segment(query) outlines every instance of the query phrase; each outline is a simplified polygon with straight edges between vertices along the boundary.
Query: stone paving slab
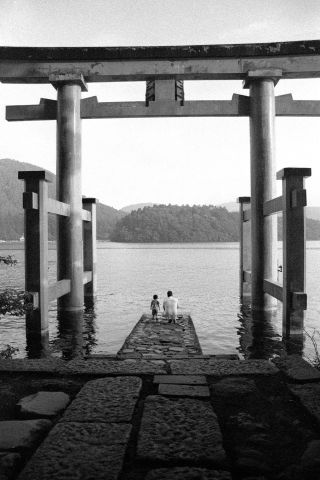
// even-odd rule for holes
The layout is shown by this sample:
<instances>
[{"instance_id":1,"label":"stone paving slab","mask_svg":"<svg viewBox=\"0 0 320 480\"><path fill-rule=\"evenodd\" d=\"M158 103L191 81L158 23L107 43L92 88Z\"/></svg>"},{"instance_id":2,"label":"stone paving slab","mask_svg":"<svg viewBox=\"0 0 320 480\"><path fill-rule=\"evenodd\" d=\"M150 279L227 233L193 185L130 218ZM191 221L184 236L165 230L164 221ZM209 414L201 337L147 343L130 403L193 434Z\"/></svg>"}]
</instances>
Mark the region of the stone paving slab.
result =
<instances>
[{"instance_id":1,"label":"stone paving slab","mask_svg":"<svg viewBox=\"0 0 320 480\"><path fill-rule=\"evenodd\" d=\"M168 399L159 395L146 397L145 405L138 440L137 455L141 460L171 462L186 460L194 462L209 462L216 466L225 466L226 456L222 444L222 437L217 418L209 403L194 399Z\"/></svg>"},{"instance_id":2,"label":"stone paving slab","mask_svg":"<svg viewBox=\"0 0 320 480\"><path fill-rule=\"evenodd\" d=\"M17 371L26 372L43 372L54 373L59 371L59 369L64 367L65 361L55 358L50 359L14 359L0 360L0 372L13 372Z\"/></svg>"},{"instance_id":3,"label":"stone paving slab","mask_svg":"<svg viewBox=\"0 0 320 480\"><path fill-rule=\"evenodd\" d=\"M122 468L125 452L131 429L130 425L105 424L101 423L58 423L52 430L18 477L19 480L60 480L64 479L73 480L116 480Z\"/></svg>"},{"instance_id":4,"label":"stone paving slab","mask_svg":"<svg viewBox=\"0 0 320 480\"><path fill-rule=\"evenodd\" d=\"M320 384L312 383L311 384L295 385L288 385L288 387L293 394L300 400L303 405L309 412L315 418L320 426Z\"/></svg>"},{"instance_id":5,"label":"stone paving slab","mask_svg":"<svg viewBox=\"0 0 320 480\"><path fill-rule=\"evenodd\" d=\"M171 479L180 480L232 480L230 472L213 470L203 469L205 468L185 467L178 467L169 469L165 468L161 468L149 471L144 480L173 480Z\"/></svg>"},{"instance_id":6,"label":"stone paving slab","mask_svg":"<svg viewBox=\"0 0 320 480\"><path fill-rule=\"evenodd\" d=\"M121 375L144 374L163 374L167 373L165 358L162 357L158 359L122 359L91 359L76 359L69 361L65 361L58 359L38 359L34 360L24 359L0 360L0 372L28 372L55 373L63 375Z\"/></svg>"},{"instance_id":7,"label":"stone paving slab","mask_svg":"<svg viewBox=\"0 0 320 480\"><path fill-rule=\"evenodd\" d=\"M52 425L51 421L44 419L40 419L36 420L16 420L0 421L0 450L6 450L27 449L31 448L45 435Z\"/></svg>"},{"instance_id":8,"label":"stone paving slab","mask_svg":"<svg viewBox=\"0 0 320 480\"><path fill-rule=\"evenodd\" d=\"M132 418L133 413L140 391L142 384L141 378L136 377L117 377L113 378L102 378L87 382L67 409L60 421L64 422L130 422Z\"/></svg>"},{"instance_id":9,"label":"stone paving slab","mask_svg":"<svg viewBox=\"0 0 320 480\"><path fill-rule=\"evenodd\" d=\"M274 364L283 372L284 372L286 376L295 381L309 381L316 380L320 381L320 371L313 367L299 355L291 355L281 358L277 358L273 359Z\"/></svg>"},{"instance_id":10,"label":"stone paving slab","mask_svg":"<svg viewBox=\"0 0 320 480\"><path fill-rule=\"evenodd\" d=\"M70 396L63 392L40 391L35 394L29 395L21 399L17 404L17 405L20 410L20 415L26 416L51 417L57 415L60 411L65 409L70 401Z\"/></svg>"},{"instance_id":11,"label":"stone paving slab","mask_svg":"<svg viewBox=\"0 0 320 480\"><path fill-rule=\"evenodd\" d=\"M237 377L226 377L211 385L210 386L213 395L224 399L234 401L232 400L236 399L257 393L257 388L253 379L249 378Z\"/></svg>"},{"instance_id":12,"label":"stone paving slab","mask_svg":"<svg viewBox=\"0 0 320 480\"><path fill-rule=\"evenodd\" d=\"M209 397L210 395L209 389L207 386L199 385L188 385L160 384L158 390L159 395L172 396L177 396L182 397L186 396L191 397Z\"/></svg>"},{"instance_id":13,"label":"stone paving slab","mask_svg":"<svg viewBox=\"0 0 320 480\"><path fill-rule=\"evenodd\" d=\"M195 375L155 375L154 378L153 383L162 384L173 384L194 385L207 385L206 377L205 376Z\"/></svg>"},{"instance_id":14,"label":"stone paving slab","mask_svg":"<svg viewBox=\"0 0 320 480\"><path fill-rule=\"evenodd\" d=\"M155 361L151 360L128 359L111 361L113 360L89 360L77 360L66 362L63 367L59 369L59 372L65 374L107 374L105 375L114 374L120 374L124 375L135 374L154 374L167 373L164 359Z\"/></svg>"},{"instance_id":15,"label":"stone paving slab","mask_svg":"<svg viewBox=\"0 0 320 480\"><path fill-rule=\"evenodd\" d=\"M183 361L169 359L168 363L170 366L172 374L181 375L185 374L196 375L196 374L203 375L221 376L238 375L274 375L280 371L271 362L264 360L229 360L201 359L197 360L191 359Z\"/></svg>"}]
</instances>

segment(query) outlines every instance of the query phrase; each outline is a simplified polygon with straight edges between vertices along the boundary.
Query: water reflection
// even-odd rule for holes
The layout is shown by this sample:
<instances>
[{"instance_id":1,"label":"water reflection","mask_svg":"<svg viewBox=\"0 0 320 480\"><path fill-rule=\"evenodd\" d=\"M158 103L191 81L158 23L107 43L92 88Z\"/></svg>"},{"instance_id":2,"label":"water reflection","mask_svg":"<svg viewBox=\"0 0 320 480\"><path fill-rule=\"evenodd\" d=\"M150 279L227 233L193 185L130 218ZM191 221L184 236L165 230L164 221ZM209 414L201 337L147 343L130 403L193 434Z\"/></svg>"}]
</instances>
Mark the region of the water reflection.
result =
<instances>
[{"instance_id":1,"label":"water reflection","mask_svg":"<svg viewBox=\"0 0 320 480\"><path fill-rule=\"evenodd\" d=\"M84 310L84 344L83 346L84 350L84 354L87 356L91 354L98 343L96 336L96 318L97 316L95 310L95 300L88 297L85 299Z\"/></svg>"},{"instance_id":2,"label":"water reflection","mask_svg":"<svg viewBox=\"0 0 320 480\"><path fill-rule=\"evenodd\" d=\"M274 326L276 322L277 311L256 312L252 312L249 305L240 305L240 313L238 314L239 324L237 331L239 336L239 344L238 351L243 355L245 359L268 359L278 355L284 354L288 348L292 348L292 342L290 342L291 347L289 347L288 342L284 342L281 335L278 334ZM303 343L301 343L301 339L295 339L294 349L296 353L302 354Z\"/></svg>"},{"instance_id":3,"label":"water reflection","mask_svg":"<svg viewBox=\"0 0 320 480\"><path fill-rule=\"evenodd\" d=\"M53 342L55 349L58 349L61 353L63 359L68 360L78 357L88 356L90 354L97 343L95 322L96 316L93 302L86 302L84 311L78 312L58 312L57 315L58 328L57 337Z\"/></svg>"},{"instance_id":4,"label":"water reflection","mask_svg":"<svg viewBox=\"0 0 320 480\"><path fill-rule=\"evenodd\" d=\"M57 312L56 320L57 324L57 336L49 341L49 330L39 332L36 311L26 314L26 346L27 358L31 359L40 358L45 358L58 353L63 359L68 360L78 357L89 356L97 344L96 333L96 315L93 301L86 301L83 312Z\"/></svg>"},{"instance_id":5,"label":"water reflection","mask_svg":"<svg viewBox=\"0 0 320 480\"><path fill-rule=\"evenodd\" d=\"M59 310L57 314L58 330L57 338L54 346L58 346L62 354L62 358L66 360L83 356L83 332L84 316L83 311L77 312L61 312Z\"/></svg>"}]
</instances>

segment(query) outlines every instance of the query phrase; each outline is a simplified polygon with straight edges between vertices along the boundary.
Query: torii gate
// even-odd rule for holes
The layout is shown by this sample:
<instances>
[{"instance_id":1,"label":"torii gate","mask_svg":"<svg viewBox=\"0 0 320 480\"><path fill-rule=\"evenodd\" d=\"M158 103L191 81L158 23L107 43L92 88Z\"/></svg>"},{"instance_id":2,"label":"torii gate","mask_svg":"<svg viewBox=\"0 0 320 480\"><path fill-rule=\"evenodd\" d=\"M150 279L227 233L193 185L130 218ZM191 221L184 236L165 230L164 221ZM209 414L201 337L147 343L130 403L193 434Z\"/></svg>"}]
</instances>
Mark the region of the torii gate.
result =
<instances>
[{"instance_id":1,"label":"torii gate","mask_svg":"<svg viewBox=\"0 0 320 480\"><path fill-rule=\"evenodd\" d=\"M212 117L217 116L250 117L251 161L251 229L252 251L251 257L252 307L254 311L273 309L274 298L266 294L263 287L263 278L276 279L276 219L263 216L263 204L273 198L275 191L274 116L320 116L320 101L295 101L290 94L275 98L274 88L279 79L320 78L320 40L260 44L185 46L145 47L35 48L0 47L0 81L4 83L51 83L57 90L57 101L41 99L39 105L21 106L7 106L6 117L8 121L57 120L57 200L70 204L70 216L68 224L60 223L58 242L58 278L68 277L71 282L71 292L60 299L60 309L67 311L81 311L83 307L83 275L82 252L79 246L82 240L81 215L81 119L100 118L169 117ZM230 101L189 101L184 98L183 80L244 80L244 88L250 89L250 96L234 95ZM146 99L139 102L98 102L96 97L81 99L81 91L87 91L87 82L114 82L119 81L146 81ZM301 269L305 268L305 259L301 258ZM310 175L309 169L305 169L304 176Z\"/></svg>"}]
</instances>

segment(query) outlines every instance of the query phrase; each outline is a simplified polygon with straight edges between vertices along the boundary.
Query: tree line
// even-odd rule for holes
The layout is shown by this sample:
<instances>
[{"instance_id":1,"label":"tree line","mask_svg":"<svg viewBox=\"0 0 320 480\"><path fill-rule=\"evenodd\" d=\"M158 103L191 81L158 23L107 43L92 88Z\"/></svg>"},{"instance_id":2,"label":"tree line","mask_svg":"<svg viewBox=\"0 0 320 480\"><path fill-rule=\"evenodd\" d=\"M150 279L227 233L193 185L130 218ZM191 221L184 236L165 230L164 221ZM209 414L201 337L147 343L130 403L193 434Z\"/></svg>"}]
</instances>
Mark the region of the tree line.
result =
<instances>
[{"instance_id":1,"label":"tree line","mask_svg":"<svg viewBox=\"0 0 320 480\"><path fill-rule=\"evenodd\" d=\"M154 205L154 206L136 210L125 216L117 222L111 235L110 240L117 242L218 242L237 241L239 238L238 214L228 212L225 208L208 205L201 206L197 205L192 206L186 205L181 206L173 205Z\"/></svg>"}]
</instances>

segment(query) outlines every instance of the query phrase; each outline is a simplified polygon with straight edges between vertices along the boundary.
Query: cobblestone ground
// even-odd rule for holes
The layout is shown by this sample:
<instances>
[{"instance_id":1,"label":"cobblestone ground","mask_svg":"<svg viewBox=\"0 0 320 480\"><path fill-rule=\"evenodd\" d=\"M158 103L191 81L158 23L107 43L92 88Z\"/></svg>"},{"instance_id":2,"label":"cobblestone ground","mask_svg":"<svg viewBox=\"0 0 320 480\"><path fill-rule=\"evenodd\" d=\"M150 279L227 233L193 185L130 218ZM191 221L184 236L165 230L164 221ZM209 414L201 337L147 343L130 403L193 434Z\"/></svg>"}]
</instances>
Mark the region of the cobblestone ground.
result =
<instances>
[{"instance_id":1,"label":"cobblestone ground","mask_svg":"<svg viewBox=\"0 0 320 480\"><path fill-rule=\"evenodd\" d=\"M130 334L117 354L121 358L139 357L146 358L154 358L163 356L176 358L197 356L202 354L201 348L196 333L192 320L189 315L179 315L176 324L168 323L168 320L160 315L158 321L153 320L151 315L143 315Z\"/></svg>"},{"instance_id":2,"label":"cobblestone ground","mask_svg":"<svg viewBox=\"0 0 320 480\"><path fill-rule=\"evenodd\" d=\"M169 358L160 364L155 360L116 359L86 360L64 363L58 360L49 362L38 360L0 361L0 479L39 480L55 479L156 480L319 480L320 473L320 374L298 357L292 356L273 363L262 360L249 361L221 359L210 357L174 360ZM42 400L59 391L70 397L70 403L54 416L49 404L47 415ZM17 410L17 404L22 405L27 401L28 410ZM47 391L46 395L35 395L40 391Z\"/></svg>"}]
</instances>

